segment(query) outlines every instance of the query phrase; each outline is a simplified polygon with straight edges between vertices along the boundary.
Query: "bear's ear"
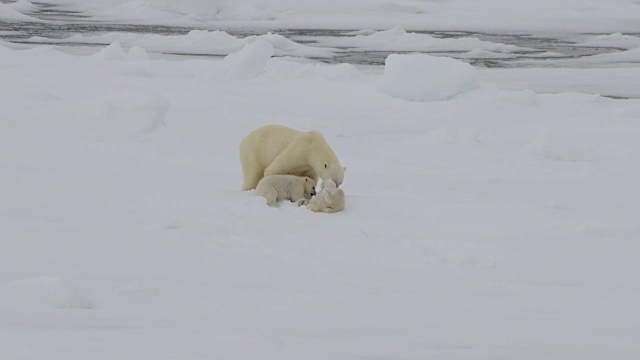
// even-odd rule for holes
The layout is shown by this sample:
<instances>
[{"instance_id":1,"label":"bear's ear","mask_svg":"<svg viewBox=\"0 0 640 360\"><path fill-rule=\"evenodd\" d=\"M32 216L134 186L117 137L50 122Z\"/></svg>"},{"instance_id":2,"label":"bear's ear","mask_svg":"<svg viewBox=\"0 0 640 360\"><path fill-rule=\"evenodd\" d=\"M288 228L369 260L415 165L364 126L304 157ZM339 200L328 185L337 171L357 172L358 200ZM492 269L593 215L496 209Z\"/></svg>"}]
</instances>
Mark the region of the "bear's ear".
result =
<instances>
[{"instance_id":1,"label":"bear's ear","mask_svg":"<svg viewBox=\"0 0 640 360\"><path fill-rule=\"evenodd\" d=\"M324 167L325 169L328 168L328 163L326 162L324 162Z\"/></svg>"}]
</instances>

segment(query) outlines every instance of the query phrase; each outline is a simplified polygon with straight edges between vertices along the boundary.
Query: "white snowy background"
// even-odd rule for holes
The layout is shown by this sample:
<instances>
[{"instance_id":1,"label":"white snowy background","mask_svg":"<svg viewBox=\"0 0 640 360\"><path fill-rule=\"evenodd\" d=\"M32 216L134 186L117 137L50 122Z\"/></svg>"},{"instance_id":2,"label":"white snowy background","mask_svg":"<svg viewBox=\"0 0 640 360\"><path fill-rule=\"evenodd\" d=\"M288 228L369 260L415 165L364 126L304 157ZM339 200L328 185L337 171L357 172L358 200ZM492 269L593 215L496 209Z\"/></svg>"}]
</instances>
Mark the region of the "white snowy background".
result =
<instances>
[{"instance_id":1,"label":"white snowy background","mask_svg":"<svg viewBox=\"0 0 640 360\"><path fill-rule=\"evenodd\" d=\"M188 34L165 35L118 32L79 34L65 38L33 37L20 42L0 41L0 359L155 359L391 360L428 359L640 359L640 3L636 1L361 0L135 1L23 0L0 3L0 24L51 22L40 15L46 4L85 15L86 21L193 27ZM251 129L275 122L303 130L320 129L348 169L342 187L348 196L345 211L333 214L316 213L285 203L275 210L250 192L242 192L237 144ZM511 56L523 47L469 37L445 39L414 31L431 30L562 33L577 40L580 46L613 47L616 52L546 61L544 67L475 68L457 59L405 52L439 49L464 55ZM403 52L389 56L384 67L322 63L346 47L369 51ZM277 33L279 28L358 29L347 37L318 37L316 44L302 44ZM269 34L240 37L219 29L271 29ZM63 44L99 44L78 52ZM168 56L182 51L221 56Z\"/></svg>"}]
</instances>

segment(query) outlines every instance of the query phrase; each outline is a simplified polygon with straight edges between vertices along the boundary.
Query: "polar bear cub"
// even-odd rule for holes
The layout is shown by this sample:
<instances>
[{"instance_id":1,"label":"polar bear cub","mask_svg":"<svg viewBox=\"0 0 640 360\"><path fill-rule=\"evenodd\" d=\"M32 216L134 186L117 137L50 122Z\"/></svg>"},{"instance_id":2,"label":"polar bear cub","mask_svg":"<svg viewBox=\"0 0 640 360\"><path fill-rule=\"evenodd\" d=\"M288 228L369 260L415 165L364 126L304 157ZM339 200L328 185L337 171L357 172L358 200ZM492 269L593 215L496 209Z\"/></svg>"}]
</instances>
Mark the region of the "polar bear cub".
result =
<instances>
[{"instance_id":1,"label":"polar bear cub","mask_svg":"<svg viewBox=\"0 0 640 360\"><path fill-rule=\"evenodd\" d=\"M256 189L256 195L267 198L267 205L272 207L277 205L278 201L287 200L294 202L311 199L316 194L315 189L315 181L308 177L303 177L292 175L272 175L262 178L258 183Z\"/></svg>"},{"instance_id":2,"label":"polar bear cub","mask_svg":"<svg viewBox=\"0 0 640 360\"><path fill-rule=\"evenodd\" d=\"M322 181L322 190L314 197L310 201L305 199L298 202L299 205L308 205L309 209L315 212L325 212L329 213L336 212L343 210L345 205L345 196L343 190L337 187L334 181L330 180Z\"/></svg>"}]
</instances>

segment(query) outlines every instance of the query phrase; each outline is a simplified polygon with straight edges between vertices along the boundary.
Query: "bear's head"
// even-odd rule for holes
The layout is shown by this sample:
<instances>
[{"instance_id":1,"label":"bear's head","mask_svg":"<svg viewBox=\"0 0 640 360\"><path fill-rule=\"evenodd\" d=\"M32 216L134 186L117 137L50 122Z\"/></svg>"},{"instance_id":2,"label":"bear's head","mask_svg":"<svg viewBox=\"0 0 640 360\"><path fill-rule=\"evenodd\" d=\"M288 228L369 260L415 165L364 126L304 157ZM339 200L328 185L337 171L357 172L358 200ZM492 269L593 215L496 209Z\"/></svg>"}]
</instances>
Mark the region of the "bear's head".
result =
<instances>
[{"instance_id":1,"label":"bear's head","mask_svg":"<svg viewBox=\"0 0 640 360\"><path fill-rule=\"evenodd\" d=\"M322 179L326 181L327 180L332 180L335 184L337 188L343 183L344 179L344 175L346 168L341 165L340 163L336 162L328 163L330 162L323 162L323 170L322 174L319 174Z\"/></svg>"},{"instance_id":2,"label":"bear's head","mask_svg":"<svg viewBox=\"0 0 640 360\"><path fill-rule=\"evenodd\" d=\"M305 177L304 179L305 185L304 197L307 199L311 199L312 197L316 195L315 186L315 181L309 177Z\"/></svg>"}]
</instances>

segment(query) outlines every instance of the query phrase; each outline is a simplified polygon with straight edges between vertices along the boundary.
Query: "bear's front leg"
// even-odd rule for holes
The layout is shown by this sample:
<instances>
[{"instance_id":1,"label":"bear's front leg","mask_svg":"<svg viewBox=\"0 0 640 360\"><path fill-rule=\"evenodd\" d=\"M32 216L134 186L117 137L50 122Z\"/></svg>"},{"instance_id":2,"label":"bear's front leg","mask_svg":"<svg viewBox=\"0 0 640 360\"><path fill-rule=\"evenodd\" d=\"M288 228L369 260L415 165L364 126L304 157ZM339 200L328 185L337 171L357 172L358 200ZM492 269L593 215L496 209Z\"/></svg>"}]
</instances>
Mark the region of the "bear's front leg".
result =
<instances>
[{"instance_id":1,"label":"bear's front leg","mask_svg":"<svg viewBox=\"0 0 640 360\"><path fill-rule=\"evenodd\" d=\"M299 206L303 206L308 205L310 200L306 199L300 199L299 201L298 199L297 205Z\"/></svg>"}]
</instances>

